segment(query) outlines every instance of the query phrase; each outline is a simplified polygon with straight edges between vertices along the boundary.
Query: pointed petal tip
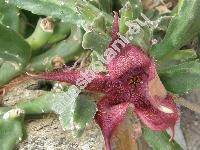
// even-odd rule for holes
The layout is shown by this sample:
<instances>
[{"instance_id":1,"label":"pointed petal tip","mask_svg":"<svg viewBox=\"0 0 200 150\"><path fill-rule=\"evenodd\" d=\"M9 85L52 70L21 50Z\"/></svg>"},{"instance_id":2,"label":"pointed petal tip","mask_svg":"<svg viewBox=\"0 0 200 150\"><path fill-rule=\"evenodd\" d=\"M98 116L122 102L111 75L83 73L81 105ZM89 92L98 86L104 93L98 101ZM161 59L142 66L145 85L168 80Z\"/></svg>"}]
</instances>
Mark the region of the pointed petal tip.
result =
<instances>
[{"instance_id":1,"label":"pointed petal tip","mask_svg":"<svg viewBox=\"0 0 200 150\"><path fill-rule=\"evenodd\" d=\"M110 43L114 42L114 39L115 41L118 37L119 27L119 18L118 13L114 11L113 14L114 12L114 18L112 28L112 42Z\"/></svg>"},{"instance_id":2,"label":"pointed petal tip","mask_svg":"<svg viewBox=\"0 0 200 150\"><path fill-rule=\"evenodd\" d=\"M124 117L124 115L129 105L129 103L122 103L114 106L110 105L111 101L113 101L113 99L111 99L108 97L104 97L98 104L98 109L99 109L95 117L96 122L100 127L102 131L104 138L106 149L107 150L111 150L110 141L110 139L112 135L114 129L120 124Z\"/></svg>"},{"instance_id":3,"label":"pointed petal tip","mask_svg":"<svg viewBox=\"0 0 200 150\"><path fill-rule=\"evenodd\" d=\"M109 138L105 137L104 138L105 142L105 146L106 150L111 150L111 147Z\"/></svg>"},{"instance_id":4,"label":"pointed petal tip","mask_svg":"<svg viewBox=\"0 0 200 150\"><path fill-rule=\"evenodd\" d=\"M169 140L169 142L172 142L174 140L175 130L175 125L170 127L169 128L171 132L171 135L169 136L171 136Z\"/></svg>"}]
</instances>

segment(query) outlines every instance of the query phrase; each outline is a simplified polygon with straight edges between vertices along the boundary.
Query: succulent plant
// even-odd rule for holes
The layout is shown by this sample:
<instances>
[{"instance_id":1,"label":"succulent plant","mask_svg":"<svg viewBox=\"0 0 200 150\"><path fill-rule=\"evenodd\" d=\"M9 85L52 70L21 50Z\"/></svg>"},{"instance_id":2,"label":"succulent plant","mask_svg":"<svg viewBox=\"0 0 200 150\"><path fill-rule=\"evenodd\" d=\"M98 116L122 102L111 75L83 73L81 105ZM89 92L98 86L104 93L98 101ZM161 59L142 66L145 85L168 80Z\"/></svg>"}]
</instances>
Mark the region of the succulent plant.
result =
<instances>
[{"instance_id":1,"label":"succulent plant","mask_svg":"<svg viewBox=\"0 0 200 150\"><path fill-rule=\"evenodd\" d=\"M112 138L127 116L129 109L133 112L132 116L142 122L139 127L145 140L152 149L183 149L173 138L175 133L174 126L179 120L181 114L177 103L198 112L199 106L184 101L179 95L200 87L199 37L200 25L200 0L180 0L176 6L159 13L158 9L152 9L146 10L140 0L36 0L0 0L0 87L3 89L18 84L11 80L27 72L28 79L41 80L48 80L68 83L60 90L43 91L42 95L30 100L23 100L15 105L6 107L2 105L0 109L0 144L0 149L4 150L13 149L24 136L23 127L25 114L27 119L33 115L40 115L46 113L56 113L64 130L73 130L77 136L81 136L88 123L94 118L96 122L101 128L107 150L113 149ZM171 138L165 130L171 129Z\"/></svg>"}]
</instances>

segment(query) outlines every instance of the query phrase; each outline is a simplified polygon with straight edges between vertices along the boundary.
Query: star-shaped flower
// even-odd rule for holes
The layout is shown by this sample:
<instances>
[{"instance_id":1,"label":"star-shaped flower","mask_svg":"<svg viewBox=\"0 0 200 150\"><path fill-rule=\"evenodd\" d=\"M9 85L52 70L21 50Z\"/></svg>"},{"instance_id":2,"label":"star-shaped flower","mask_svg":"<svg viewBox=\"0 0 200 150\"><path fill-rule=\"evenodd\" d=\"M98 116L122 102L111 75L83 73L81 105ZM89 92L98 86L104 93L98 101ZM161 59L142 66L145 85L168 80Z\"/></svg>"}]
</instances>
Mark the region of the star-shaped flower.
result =
<instances>
[{"instance_id":1,"label":"star-shaped flower","mask_svg":"<svg viewBox=\"0 0 200 150\"><path fill-rule=\"evenodd\" d=\"M110 150L110 138L114 129L118 126L123 119L126 111L128 107L131 107L133 111L144 124L152 130L161 131L165 130L169 127L172 131L171 139L173 138L174 132L174 128L175 124L178 119L178 111L171 94L167 93L158 76L154 62L148 55L144 53L142 49L133 45L125 43L118 43L117 46L121 47L115 51L117 55L111 59L109 59L109 63L107 65L108 70L108 74L105 75L100 73L95 74L94 78L85 86L85 89L91 91L104 93L104 96L98 101L97 106L98 110L96 114L95 119L102 131L104 138L107 150ZM44 73L38 76L40 78L50 80L62 81L73 84L77 84L77 80L79 80L82 76L83 71L77 70L64 70L58 71ZM112 41L108 44L110 49L112 48L112 44L119 39L118 34L118 16L116 13L113 24Z\"/></svg>"}]
</instances>

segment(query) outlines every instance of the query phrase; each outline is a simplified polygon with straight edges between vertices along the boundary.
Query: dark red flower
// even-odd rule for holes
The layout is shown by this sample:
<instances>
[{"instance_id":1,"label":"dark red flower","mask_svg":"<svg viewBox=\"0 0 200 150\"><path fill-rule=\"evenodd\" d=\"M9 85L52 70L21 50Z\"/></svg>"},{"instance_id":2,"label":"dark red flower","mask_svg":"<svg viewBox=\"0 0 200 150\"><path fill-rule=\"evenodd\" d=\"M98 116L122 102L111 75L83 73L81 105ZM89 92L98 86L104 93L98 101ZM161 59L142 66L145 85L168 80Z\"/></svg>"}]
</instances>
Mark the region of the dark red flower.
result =
<instances>
[{"instance_id":1,"label":"dark red flower","mask_svg":"<svg viewBox=\"0 0 200 150\"><path fill-rule=\"evenodd\" d=\"M86 90L104 93L105 96L101 98L97 105L98 109L95 118L96 121L102 130L103 135L105 140L107 150L110 150L110 138L113 131L116 127L123 119L126 111L128 107L131 107L132 109L141 121L152 130L161 131L165 130L169 127L172 131L172 139L174 134L174 128L175 124L178 119L178 111L176 106L173 100L173 96L167 93L158 76L156 70L155 65L152 59L139 48L133 45L125 43L125 45L118 44L120 51L116 51L117 55L111 59L107 65L108 70L108 74L104 75L100 73L96 74L94 79L89 82L85 88ZM63 71L59 71L40 74L39 78L50 80L54 80L67 82L72 84L76 84L77 80L81 77L81 70L65 70ZM112 40L109 44L110 49L114 41L118 39L118 17L116 13L113 25Z\"/></svg>"}]
</instances>

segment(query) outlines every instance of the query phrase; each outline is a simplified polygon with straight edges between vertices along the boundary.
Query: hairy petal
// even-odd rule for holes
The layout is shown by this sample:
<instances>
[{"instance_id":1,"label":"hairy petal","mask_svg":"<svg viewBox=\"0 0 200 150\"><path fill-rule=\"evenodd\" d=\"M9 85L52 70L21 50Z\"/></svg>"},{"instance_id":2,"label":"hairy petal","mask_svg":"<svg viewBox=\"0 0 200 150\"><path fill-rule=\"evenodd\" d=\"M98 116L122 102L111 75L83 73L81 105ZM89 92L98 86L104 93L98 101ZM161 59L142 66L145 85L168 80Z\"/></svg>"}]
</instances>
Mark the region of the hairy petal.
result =
<instances>
[{"instance_id":1,"label":"hairy petal","mask_svg":"<svg viewBox=\"0 0 200 150\"><path fill-rule=\"evenodd\" d=\"M151 64L151 59L143 53L143 51L139 48L130 44L128 44L123 48L121 50L115 58L108 64L108 68L110 76L115 79L119 78L122 76L133 76L141 73L142 72L147 72L150 64Z\"/></svg>"},{"instance_id":2,"label":"hairy petal","mask_svg":"<svg viewBox=\"0 0 200 150\"><path fill-rule=\"evenodd\" d=\"M142 80L142 84L141 82L134 90L134 93L139 93L144 96L144 99L147 99L151 104L154 107L158 109L161 102L163 100L167 97L167 92L160 79L156 71L154 63L152 62L148 69L148 75L146 79L143 76Z\"/></svg>"},{"instance_id":3,"label":"hairy petal","mask_svg":"<svg viewBox=\"0 0 200 150\"><path fill-rule=\"evenodd\" d=\"M113 131L120 123L123 119L128 106L130 105L127 103L119 103L121 104L111 106L110 103L112 103L113 99L109 97L103 97L100 101L97 106L98 108L98 110L95 117L96 122L97 122L101 129L103 134L106 146L106 150L110 150L110 139Z\"/></svg>"},{"instance_id":4,"label":"hairy petal","mask_svg":"<svg viewBox=\"0 0 200 150\"><path fill-rule=\"evenodd\" d=\"M135 108L135 112L141 120L146 125L153 130L161 131L166 129L169 128L172 130L172 137L173 139L174 130L173 130L176 123L179 117L178 112L176 105L173 101L173 96L167 93L160 80L153 65L152 64L149 68L148 75L149 78L138 85L136 86L132 92L132 96L130 100L129 101L134 104Z\"/></svg>"},{"instance_id":5,"label":"hairy petal","mask_svg":"<svg viewBox=\"0 0 200 150\"><path fill-rule=\"evenodd\" d=\"M77 79L80 77L80 71L67 69L62 69L64 70L57 70L50 72L46 72L39 74L36 78L48 80L57 81L65 82L73 84L75 84Z\"/></svg>"},{"instance_id":6,"label":"hairy petal","mask_svg":"<svg viewBox=\"0 0 200 150\"><path fill-rule=\"evenodd\" d=\"M167 129L168 128L172 129L173 132L174 127L179 117L177 108L175 104L172 99L172 97L171 95L167 95L167 97L163 100L157 100L160 101L159 105L159 109L156 108L148 102L148 100L140 102L141 104L142 102L144 103L135 108L135 112L139 117L143 123L147 125L150 129L157 131L162 131ZM174 132L172 135L172 139L174 134Z\"/></svg>"},{"instance_id":7,"label":"hairy petal","mask_svg":"<svg viewBox=\"0 0 200 150\"><path fill-rule=\"evenodd\" d=\"M65 82L79 86L82 84L86 85L85 89L87 90L99 92L105 92L105 86L108 80L109 80L108 77L100 74L95 74L93 71L89 70L73 70L65 69L63 70L59 70L51 72L46 72L38 75L36 78L41 79L57 81Z\"/></svg>"},{"instance_id":8,"label":"hairy petal","mask_svg":"<svg viewBox=\"0 0 200 150\"><path fill-rule=\"evenodd\" d=\"M114 12L114 17L112 29L112 42L118 38L118 35L117 35L119 31L119 17L117 12Z\"/></svg>"},{"instance_id":9,"label":"hairy petal","mask_svg":"<svg viewBox=\"0 0 200 150\"><path fill-rule=\"evenodd\" d=\"M145 54L143 52L139 47L134 46L130 44L126 44L128 43L121 39L120 39L118 34L119 30L119 22L118 24L119 19L118 15L115 11L114 14L114 18L112 30L112 39L109 44L109 48L112 48L117 54L110 62L109 60L108 68L110 77L115 79L119 77L123 74L128 73L132 70L133 72L129 74L136 74L141 69L147 66L151 61L149 57Z\"/></svg>"}]
</instances>

